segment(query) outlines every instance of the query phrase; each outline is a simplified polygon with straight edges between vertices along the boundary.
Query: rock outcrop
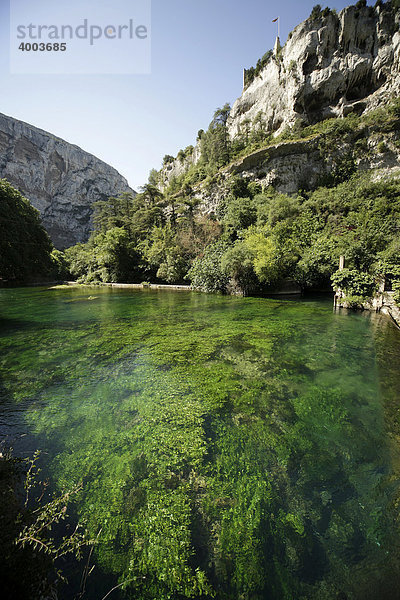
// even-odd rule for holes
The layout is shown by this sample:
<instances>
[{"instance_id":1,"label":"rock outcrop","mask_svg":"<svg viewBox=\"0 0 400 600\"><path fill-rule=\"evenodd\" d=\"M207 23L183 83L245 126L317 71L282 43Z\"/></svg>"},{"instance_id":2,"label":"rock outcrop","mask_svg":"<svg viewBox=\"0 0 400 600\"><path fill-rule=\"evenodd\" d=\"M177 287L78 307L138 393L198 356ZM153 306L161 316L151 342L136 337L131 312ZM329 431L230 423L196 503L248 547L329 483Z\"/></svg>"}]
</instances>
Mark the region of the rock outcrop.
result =
<instances>
[{"instance_id":1,"label":"rock outcrop","mask_svg":"<svg viewBox=\"0 0 400 600\"><path fill-rule=\"evenodd\" d=\"M0 177L5 178L15 187L21 191L41 213L42 221L55 246L60 249L88 240L91 229L92 206L94 202L125 192L133 192L125 179L112 167L76 146L40 129L10 117L0 114Z\"/></svg>"},{"instance_id":2,"label":"rock outcrop","mask_svg":"<svg viewBox=\"0 0 400 600\"><path fill-rule=\"evenodd\" d=\"M233 105L228 124L229 134L233 138L248 124L254 123L257 117L263 119L266 131L279 133L287 127L292 127L298 120L303 124L311 124L326 118L344 116L351 112L360 114L385 102L400 91L400 11L390 2L380 6L370 7L349 6L337 14L329 10L316 13L294 29L284 46L273 53L265 66L244 90L241 96Z\"/></svg>"},{"instance_id":3,"label":"rock outcrop","mask_svg":"<svg viewBox=\"0 0 400 600\"><path fill-rule=\"evenodd\" d=\"M196 164L199 160L201 155L200 143L198 141L195 147L190 146L188 152L183 152L184 156L179 156L175 159L166 162L163 166L160 172L160 186L161 190L165 189L174 177L176 178L185 173L191 166Z\"/></svg>"},{"instance_id":4,"label":"rock outcrop","mask_svg":"<svg viewBox=\"0 0 400 600\"><path fill-rule=\"evenodd\" d=\"M328 9L322 11L314 10L311 16L292 31L282 48L278 39L273 52L266 53L267 59L256 75L249 70L246 77L247 83L240 98L233 105L227 123L229 136L233 140L247 132L256 130L262 124L265 136L269 134L278 135L288 128L313 124L326 118L347 116L351 112L360 115L387 103L392 98L400 95L400 10L394 1L372 7L362 6L362 2L344 9L338 14ZM265 182L273 184L279 182L273 173L281 170L280 179L286 181L279 190L290 193L310 173L314 178L321 163L313 153L309 165L309 146L304 156L295 149L292 160L288 157L266 164L265 155L260 155L262 162L257 165L258 172L268 169L273 171ZM160 173L160 188L165 189L174 177L179 176L199 160L202 153L198 142L190 157L183 159L177 158L163 167ZM290 170L294 170L295 177L290 181ZM282 165L286 175L282 175Z\"/></svg>"}]
</instances>

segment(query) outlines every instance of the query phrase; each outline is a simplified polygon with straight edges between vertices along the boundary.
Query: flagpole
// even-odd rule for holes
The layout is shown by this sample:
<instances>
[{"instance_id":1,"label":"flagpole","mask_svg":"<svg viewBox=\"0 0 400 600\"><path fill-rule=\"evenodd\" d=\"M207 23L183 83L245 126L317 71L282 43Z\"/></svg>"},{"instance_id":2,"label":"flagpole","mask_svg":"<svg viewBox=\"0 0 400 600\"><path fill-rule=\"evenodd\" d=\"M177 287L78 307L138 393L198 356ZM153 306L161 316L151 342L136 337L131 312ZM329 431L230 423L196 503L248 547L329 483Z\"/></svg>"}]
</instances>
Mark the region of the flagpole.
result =
<instances>
[{"instance_id":1,"label":"flagpole","mask_svg":"<svg viewBox=\"0 0 400 600\"><path fill-rule=\"evenodd\" d=\"M275 18L272 22L277 22L277 36L279 39L280 35L280 17Z\"/></svg>"}]
</instances>

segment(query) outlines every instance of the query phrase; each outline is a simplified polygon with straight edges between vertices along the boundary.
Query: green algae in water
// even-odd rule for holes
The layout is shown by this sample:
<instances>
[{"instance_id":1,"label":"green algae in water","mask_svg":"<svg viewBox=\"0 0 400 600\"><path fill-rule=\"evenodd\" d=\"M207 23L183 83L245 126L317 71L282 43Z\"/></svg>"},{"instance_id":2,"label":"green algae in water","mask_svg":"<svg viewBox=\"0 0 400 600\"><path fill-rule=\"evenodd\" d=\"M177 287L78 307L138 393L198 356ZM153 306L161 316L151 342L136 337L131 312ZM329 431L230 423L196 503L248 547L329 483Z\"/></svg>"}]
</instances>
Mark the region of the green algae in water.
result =
<instances>
[{"instance_id":1,"label":"green algae in water","mask_svg":"<svg viewBox=\"0 0 400 600\"><path fill-rule=\"evenodd\" d=\"M1 427L7 434L26 432L21 450L45 449L48 469L54 488L72 487L79 480L85 484L78 503L79 516L85 519L93 536L102 528L96 555L97 569L88 584L88 598L102 598L102 576L110 575L103 593L118 582L127 582L125 596L141 600L176 598L267 599L396 598L399 573L398 475L400 334L387 319L356 314L333 314L331 301L291 301L213 296L185 293L80 288L68 290L0 290Z\"/></svg>"}]
</instances>

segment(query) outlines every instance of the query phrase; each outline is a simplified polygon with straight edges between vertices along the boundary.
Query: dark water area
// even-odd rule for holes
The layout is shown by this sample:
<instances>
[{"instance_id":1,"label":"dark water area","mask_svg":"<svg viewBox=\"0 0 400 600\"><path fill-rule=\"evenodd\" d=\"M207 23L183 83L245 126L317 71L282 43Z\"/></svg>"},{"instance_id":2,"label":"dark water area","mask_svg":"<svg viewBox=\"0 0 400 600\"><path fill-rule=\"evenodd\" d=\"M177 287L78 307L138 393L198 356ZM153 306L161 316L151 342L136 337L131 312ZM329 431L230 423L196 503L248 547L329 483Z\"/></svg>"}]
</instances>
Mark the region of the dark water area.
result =
<instances>
[{"instance_id":1,"label":"dark water area","mask_svg":"<svg viewBox=\"0 0 400 600\"><path fill-rule=\"evenodd\" d=\"M41 449L41 465L54 490L61 491L84 483L72 511L75 519L83 519L98 542L93 557L96 567L88 580L84 599L99 600L116 584L125 583L109 597L157 600L213 597L218 600L399 599L400 553L399 507L400 495L400 333L387 317L368 313L334 313L330 298L308 298L300 300L225 297L184 292L92 288L51 289L0 289L0 434L21 457ZM72 588L60 588L59 599L70 600L79 588L78 566L67 565Z\"/></svg>"}]
</instances>

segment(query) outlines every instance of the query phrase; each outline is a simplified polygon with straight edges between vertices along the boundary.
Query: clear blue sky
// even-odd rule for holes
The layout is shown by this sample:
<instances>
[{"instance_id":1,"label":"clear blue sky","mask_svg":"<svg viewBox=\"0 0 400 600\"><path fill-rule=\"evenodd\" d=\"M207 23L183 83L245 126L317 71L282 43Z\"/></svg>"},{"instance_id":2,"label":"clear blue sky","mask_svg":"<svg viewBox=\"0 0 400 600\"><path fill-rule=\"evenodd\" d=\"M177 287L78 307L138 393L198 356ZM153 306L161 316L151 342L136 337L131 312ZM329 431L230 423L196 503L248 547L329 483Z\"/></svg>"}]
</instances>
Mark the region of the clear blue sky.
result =
<instances>
[{"instance_id":1,"label":"clear blue sky","mask_svg":"<svg viewBox=\"0 0 400 600\"><path fill-rule=\"evenodd\" d=\"M152 66L150 75L11 75L9 69L9 0L0 0L0 28L1 42L0 65L0 112L31 123L83 148L115 167L135 189L145 183L151 168L160 168L164 154L176 155L179 149L195 142L198 129L207 127L215 109L227 102L233 103L241 93L243 67L250 67L275 43L276 27L271 21L279 15L281 19L281 41L285 42L289 32L309 15L316 0L283 0L279 2L256 0L152 0ZM65 10L80 0L55 0L54 4ZM349 2L336 0L330 7L341 11ZM31 0L32 4L40 4L40 0ZM93 0L94 14L97 0ZM125 0L128 7L132 2Z\"/></svg>"}]
</instances>

